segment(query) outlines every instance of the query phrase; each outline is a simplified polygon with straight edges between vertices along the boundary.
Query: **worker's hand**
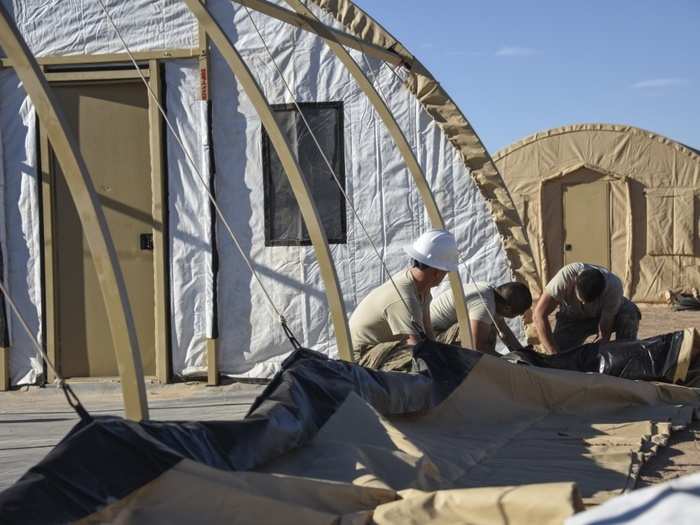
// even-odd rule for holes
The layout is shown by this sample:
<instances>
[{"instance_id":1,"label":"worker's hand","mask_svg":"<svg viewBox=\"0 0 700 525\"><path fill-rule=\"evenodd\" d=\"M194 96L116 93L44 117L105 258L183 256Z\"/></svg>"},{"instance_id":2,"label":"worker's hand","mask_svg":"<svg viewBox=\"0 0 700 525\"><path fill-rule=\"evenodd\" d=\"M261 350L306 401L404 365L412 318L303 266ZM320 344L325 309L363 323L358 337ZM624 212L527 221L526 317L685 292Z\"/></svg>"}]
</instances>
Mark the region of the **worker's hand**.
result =
<instances>
[{"instance_id":1,"label":"worker's hand","mask_svg":"<svg viewBox=\"0 0 700 525\"><path fill-rule=\"evenodd\" d=\"M557 348L548 348L547 346L543 345L537 345L533 347L537 352L542 354L545 355L555 355L558 353L556 349Z\"/></svg>"}]
</instances>

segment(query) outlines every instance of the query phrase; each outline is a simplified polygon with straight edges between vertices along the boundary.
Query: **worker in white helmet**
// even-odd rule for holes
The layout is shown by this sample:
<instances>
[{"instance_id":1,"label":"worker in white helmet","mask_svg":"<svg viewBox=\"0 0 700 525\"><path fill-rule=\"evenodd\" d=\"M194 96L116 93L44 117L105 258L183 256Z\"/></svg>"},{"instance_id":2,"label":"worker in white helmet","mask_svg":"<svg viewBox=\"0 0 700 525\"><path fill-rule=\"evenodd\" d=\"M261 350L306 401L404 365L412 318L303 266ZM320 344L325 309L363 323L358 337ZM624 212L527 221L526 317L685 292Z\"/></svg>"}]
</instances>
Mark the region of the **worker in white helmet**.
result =
<instances>
[{"instance_id":1,"label":"worker in white helmet","mask_svg":"<svg viewBox=\"0 0 700 525\"><path fill-rule=\"evenodd\" d=\"M412 357L411 347L424 338L433 339L433 332L430 317L431 289L439 285L449 271L457 271L458 261L457 246L453 235L445 230L435 229L423 234L404 250L411 259L409 267L394 275L391 279L372 291L361 301L349 319L355 360L364 366L386 370L409 369Z\"/></svg>"}]
</instances>

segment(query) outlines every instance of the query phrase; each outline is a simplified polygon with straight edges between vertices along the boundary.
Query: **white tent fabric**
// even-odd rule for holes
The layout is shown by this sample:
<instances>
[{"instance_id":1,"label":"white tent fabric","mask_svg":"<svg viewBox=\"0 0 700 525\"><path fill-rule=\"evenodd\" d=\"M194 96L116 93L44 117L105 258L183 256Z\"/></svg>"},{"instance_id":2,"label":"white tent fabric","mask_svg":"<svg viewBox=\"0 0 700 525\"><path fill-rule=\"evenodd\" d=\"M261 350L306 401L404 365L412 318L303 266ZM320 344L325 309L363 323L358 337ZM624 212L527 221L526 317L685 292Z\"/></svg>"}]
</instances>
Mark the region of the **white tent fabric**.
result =
<instances>
[{"instance_id":1,"label":"white tent fabric","mask_svg":"<svg viewBox=\"0 0 700 525\"><path fill-rule=\"evenodd\" d=\"M202 350L211 334L214 307L210 202L197 175L173 135L167 133L167 147L170 257L172 332L172 346L180 351L173 353L173 368L184 375L200 370L207 365ZM179 60L166 63L165 72L167 114L200 174L208 181L210 172L207 121L207 103L198 99L199 85L199 70L197 60Z\"/></svg>"},{"instance_id":2,"label":"white tent fabric","mask_svg":"<svg viewBox=\"0 0 700 525\"><path fill-rule=\"evenodd\" d=\"M16 24L32 52L37 56L113 53L122 51L117 35L111 28L97 0L0 0L13 17ZM126 2L119 0L103 0L130 48L135 51L175 48L192 48L197 46L197 24L184 3L178 0L130 0Z\"/></svg>"},{"instance_id":3,"label":"white tent fabric","mask_svg":"<svg viewBox=\"0 0 700 525\"><path fill-rule=\"evenodd\" d=\"M3 228L0 232L4 248L6 281L9 291L34 335L40 340L42 323L39 199L38 192L35 111L33 106L20 88L20 83L13 70L1 70L0 75L0 139L2 143L2 179ZM14 315L10 314L8 308L8 323L11 346L10 355L10 373L12 384L34 383L42 370L42 364L29 338Z\"/></svg>"},{"instance_id":4,"label":"white tent fabric","mask_svg":"<svg viewBox=\"0 0 700 525\"><path fill-rule=\"evenodd\" d=\"M566 525L655 525L665 523L677 525L696 525L700 512L700 472L657 485L638 490L612 499L597 507L572 517L566 520Z\"/></svg>"},{"instance_id":5,"label":"white tent fabric","mask_svg":"<svg viewBox=\"0 0 700 525\"><path fill-rule=\"evenodd\" d=\"M209 147L213 148L215 189L221 208L301 343L333 356L337 351L320 273L312 246L264 247L264 228L261 125L254 109L214 47L211 55L212 145L208 144L206 103L199 100L198 67L196 60L167 61L165 78L168 113L205 178L209 175ZM402 247L430 226L420 198L396 146L372 106L347 71L320 38L253 11L253 17L299 102L344 101L346 190L393 273L407 263ZM513 276L495 224L485 202L455 147L388 66L352 53L379 88L417 154L450 230L454 231L464 260L475 280L499 283ZM167 137L170 240L172 354L173 372L184 375L206 371L206 338L211 336L214 290L211 262L211 214L208 200L173 138ZM236 376L265 377L274 373L291 348L258 287L222 226L217 222L219 269L217 278L219 366L222 372ZM26 179L23 199L6 197L6 215L19 201L23 205L14 222L8 219L8 236L30 232L12 242L8 237L11 290L30 289L22 308L39 334L41 313L36 186L32 169L18 179L19 164L35 165L33 111L24 94L11 85L12 72L3 72L3 126L5 182ZM10 9L35 55L123 52L95 0L10 2L1 0ZM106 2L133 51L196 46L196 24L182 3L176 0L120 2ZM271 104L292 102L243 8L227 0L210 0L206 5L229 34L259 82ZM388 279L349 209L347 244L331 246L348 314L371 289ZM32 368L30 343L17 336L13 342L12 383L31 382L40 368ZM318 8L316 12L328 25L341 26ZM523 334L520 320L514 323L516 334Z\"/></svg>"}]
</instances>

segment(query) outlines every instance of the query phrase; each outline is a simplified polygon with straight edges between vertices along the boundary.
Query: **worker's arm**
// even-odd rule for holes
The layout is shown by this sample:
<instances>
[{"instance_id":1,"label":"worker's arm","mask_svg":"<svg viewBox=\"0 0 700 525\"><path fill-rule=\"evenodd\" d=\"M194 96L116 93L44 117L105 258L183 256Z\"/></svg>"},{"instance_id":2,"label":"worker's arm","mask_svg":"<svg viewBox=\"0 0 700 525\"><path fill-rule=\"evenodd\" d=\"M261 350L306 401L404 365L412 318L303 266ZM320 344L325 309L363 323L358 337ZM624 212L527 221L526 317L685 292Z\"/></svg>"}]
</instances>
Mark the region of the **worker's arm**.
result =
<instances>
[{"instance_id":1,"label":"worker's arm","mask_svg":"<svg viewBox=\"0 0 700 525\"><path fill-rule=\"evenodd\" d=\"M610 296L606 296L604 306L601 312L598 329L598 342L607 342L610 340L614 326L614 322L616 315L619 310L623 300L623 295L621 286L617 288L617 293L611 293Z\"/></svg>"},{"instance_id":2,"label":"worker's arm","mask_svg":"<svg viewBox=\"0 0 700 525\"><path fill-rule=\"evenodd\" d=\"M489 323L473 320L471 320L470 323L475 349L483 353L494 354L495 350L492 346L490 337L493 326Z\"/></svg>"},{"instance_id":3,"label":"worker's arm","mask_svg":"<svg viewBox=\"0 0 700 525\"><path fill-rule=\"evenodd\" d=\"M614 324L614 317L610 316L602 316L599 322L598 333L598 342L608 342L611 337Z\"/></svg>"},{"instance_id":4,"label":"worker's arm","mask_svg":"<svg viewBox=\"0 0 700 525\"><path fill-rule=\"evenodd\" d=\"M511 351L521 350L523 348L520 342L517 338L512 332L507 324L503 318L497 317L495 319L500 333L501 339L505 346Z\"/></svg>"},{"instance_id":5,"label":"worker's arm","mask_svg":"<svg viewBox=\"0 0 700 525\"><path fill-rule=\"evenodd\" d=\"M558 307L558 302L550 295L546 292L543 292L536 305L533 312L533 319L544 353L549 354L556 354L558 350L553 339L551 326L549 320L549 315Z\"/></svg>"},{"instance_id":6,"label":"worker's arm","mask_svg":"<svg viewBox=\"0 0 700 525\"><path fill-rule=\"evenodd\" d=\"M430 308L426 307L423 311L423 325L425 334L428 340L435 340L434 334L430 312Z\"/></svg>"},{"instance_id":7,"label":"worker's arm","mask_svg":"<svg viewBox=\"0 0 700 525\"><path fill-rule=\"evenodd\" d=\"M428 308L428 326L429 334L426 330L425 314L421 306L417 302L413 303L409 303L410 311L406 309L406 305L402 302L397 301L386 308L385 313L388 324L393 335L399 336L409 345L415 345L424 338L420 335L421 330L428 338L432 333L432 325L430 321Z\"/></svg>"}]
</instances>

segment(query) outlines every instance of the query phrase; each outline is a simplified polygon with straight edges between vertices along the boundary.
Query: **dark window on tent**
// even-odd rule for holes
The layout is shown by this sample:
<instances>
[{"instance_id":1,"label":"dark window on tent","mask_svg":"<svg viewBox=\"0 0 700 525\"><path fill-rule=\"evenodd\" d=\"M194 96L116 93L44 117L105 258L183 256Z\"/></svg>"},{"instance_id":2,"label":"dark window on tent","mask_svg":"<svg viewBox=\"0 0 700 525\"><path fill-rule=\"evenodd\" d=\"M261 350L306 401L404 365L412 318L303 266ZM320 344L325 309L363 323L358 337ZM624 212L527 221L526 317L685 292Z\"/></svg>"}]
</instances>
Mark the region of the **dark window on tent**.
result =
<instances>
[{"instance_id":1,"label":"dark window on tent","mask_svg":"<svg viewBox=\"0 0 700 525\"><path fill-rule=\"evenodd\" d=\"M329 243L342 245L347 241L345 200L334 178L294 104L272 106L275 118L285 134L310 189ZM265 246L298 245L311 245L309 235L285 172L267 133L263 128L262 135L265 224ZM300 103L299 107L341 184L345 189L343 102L324 102L320 103Z\"/></svg>"}]
</instances>

